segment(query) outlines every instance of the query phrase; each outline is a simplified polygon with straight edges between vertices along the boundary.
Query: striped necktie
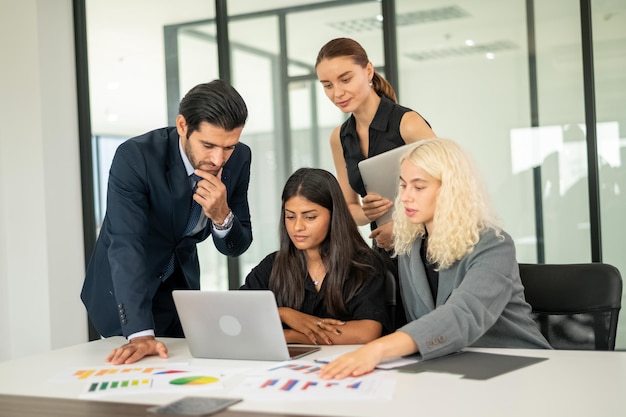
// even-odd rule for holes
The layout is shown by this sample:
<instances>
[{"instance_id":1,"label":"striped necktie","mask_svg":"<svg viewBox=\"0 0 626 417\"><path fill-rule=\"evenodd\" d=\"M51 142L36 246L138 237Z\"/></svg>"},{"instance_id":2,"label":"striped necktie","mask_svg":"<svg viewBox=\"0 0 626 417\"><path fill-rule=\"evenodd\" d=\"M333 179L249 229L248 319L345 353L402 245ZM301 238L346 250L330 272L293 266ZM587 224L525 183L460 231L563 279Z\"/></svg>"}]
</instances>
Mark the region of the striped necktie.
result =
<instances>
[{"instance_id":1,"label":"striped necktie","mask_svg":"<svg viewBox=\"0 0 626 417\"><path fill-rule=\"evenodd\" d=\"M202 210L201 206L192 198L192 203L189 217L187 225L185 229L184 236L189 235L195 228L199 221ZM190 175L194 181L193 191L192 195L195 194L198 182L203 179L195 174Z\"/></svg>"}]
</instances>

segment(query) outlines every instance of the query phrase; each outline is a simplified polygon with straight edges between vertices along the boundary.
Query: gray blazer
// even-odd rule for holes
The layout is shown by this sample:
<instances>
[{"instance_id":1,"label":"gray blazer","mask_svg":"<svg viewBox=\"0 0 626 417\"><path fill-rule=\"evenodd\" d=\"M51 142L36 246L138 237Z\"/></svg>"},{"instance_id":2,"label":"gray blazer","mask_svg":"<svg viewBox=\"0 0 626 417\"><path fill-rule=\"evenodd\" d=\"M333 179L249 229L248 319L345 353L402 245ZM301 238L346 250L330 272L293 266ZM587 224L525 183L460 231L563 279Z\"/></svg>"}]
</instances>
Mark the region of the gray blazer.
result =
<instances>
[{"instance_id":1,"label":"gray blazer","mask_svg":"<svg viewBox=\"0 0 626 417\"><path fill-rule=\"evenodd\" d=\"M411 336L418 346L423 359L431 359L458 351L466 347L551 348L530 316L531 307L525 300L523 286L520 279L514 244L511 237L503 231L499 238L492 229L482 234L474 250L455 263L448 269L439 271L438 295L435 303L432 297L423 263L420 256L421 239L416 240L409 255L399 256L400 287L409 323L399 329Z\"/></svg>"}]
</instances>

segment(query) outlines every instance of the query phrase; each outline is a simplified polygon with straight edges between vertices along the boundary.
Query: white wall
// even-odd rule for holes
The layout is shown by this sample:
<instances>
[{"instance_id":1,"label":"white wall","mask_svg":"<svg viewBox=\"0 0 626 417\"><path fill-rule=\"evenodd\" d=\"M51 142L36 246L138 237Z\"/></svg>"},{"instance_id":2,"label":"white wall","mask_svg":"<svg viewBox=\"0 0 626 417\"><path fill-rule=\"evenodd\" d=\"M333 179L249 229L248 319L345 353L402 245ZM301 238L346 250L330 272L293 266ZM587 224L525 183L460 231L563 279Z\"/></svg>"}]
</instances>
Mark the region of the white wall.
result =
<instances>
[{"instance_id":1,"label":"white wall","mask_svg":"<svg viewBox=\"0 0 626 417\"><path fill-rule=\"evenodd\" d=\"M72 0L0 0L0 49L3 55L0 70L0 126L4 127L0 139L0 318L0 335L0 361L15 358L87 341L86 314L79 297L84 271L80 182L72 6Z\"/></svg>"}]
</instances>

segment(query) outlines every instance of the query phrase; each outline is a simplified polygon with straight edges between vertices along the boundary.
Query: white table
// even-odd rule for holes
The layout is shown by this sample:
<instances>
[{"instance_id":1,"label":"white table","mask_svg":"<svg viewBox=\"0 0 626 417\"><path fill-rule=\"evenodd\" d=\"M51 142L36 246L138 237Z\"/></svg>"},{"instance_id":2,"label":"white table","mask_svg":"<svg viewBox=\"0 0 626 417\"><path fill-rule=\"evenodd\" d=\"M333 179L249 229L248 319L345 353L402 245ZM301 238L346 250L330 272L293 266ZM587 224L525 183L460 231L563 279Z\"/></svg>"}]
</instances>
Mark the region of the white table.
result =
<instances>
[{"instance_id":1,"label":"white table","mask_svg":"<svg viewBox=\"0 0 626 417\"><path fill-rule=\"evenodd\" d=\"M568 416L615 416L626 415L626 352L558 351L515 349L468 349L470 353L490 354L499 359L512 359L523 357L548 359L484 380L468 379L457 373L424 371L416 373L399 372L395 370L383 371L397 380L393 400L303 401L282 402L247 400L233 406L229 410L301 415L352 416L411 416L499 416ZM106 366L104 359L110 351L124 343L124 338L116 337L78 345L35 356L0 363L0 394L21 395L77 399L84 389L84 385L51 383L49 378L73 367L95 367ZM233 361L197 359L191 358L185 339L161 339L169 348L169 359L165 360L155 357L144 358L138 365L145 366L149 364L188 363L195 366L248 370L252 368L266 369L272 363L263 361ZM107 396L98 400L144 404L164 404L179 398L179 394L141 392L130 395ZM337 354L354 348L354 346L329 346L304 358L308 360ZM244 378L244 374L227 380L222 389L208 392L208 396L229 396L229 392Z\"/></svg>"}]
</instances>

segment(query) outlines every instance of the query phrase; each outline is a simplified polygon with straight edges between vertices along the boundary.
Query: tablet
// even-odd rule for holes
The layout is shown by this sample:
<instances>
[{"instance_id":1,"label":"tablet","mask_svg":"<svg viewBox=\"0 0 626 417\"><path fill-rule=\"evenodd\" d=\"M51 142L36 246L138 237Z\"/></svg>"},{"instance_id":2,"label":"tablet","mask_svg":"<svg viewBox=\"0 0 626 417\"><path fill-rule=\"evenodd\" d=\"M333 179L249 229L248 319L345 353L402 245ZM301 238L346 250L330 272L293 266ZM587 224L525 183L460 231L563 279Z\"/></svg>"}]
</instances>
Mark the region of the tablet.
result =
<instances>
[{"instance_id":1,"label":"tablet","mask_svg":"<svg viewBox=\"0 0 626 417\"><path fill-rule=\"evenodd\" d=\"M400 171L400 159L403 154L412 147L416 143L411 143L390 150L372 157L363 160L359 162L358 167L367 193L376 193L394 202L398 191ZM375 221L379 226L392 220L393 206L389 211Z\"/></svg>"},{"instance_id":2,"label":"tablet","mask_svg":"<svg viewBox=\"0 0 626 417\"><path fill-rule=\"evenodd\" d=\"M195 397L191 396L179 399L164 405L151 407L147 409L148 412L156 414L163 414L179 416L194 416L199 417L211 415L241 401L241 398L202 397Z\"/></svg>"}]
</instances>

